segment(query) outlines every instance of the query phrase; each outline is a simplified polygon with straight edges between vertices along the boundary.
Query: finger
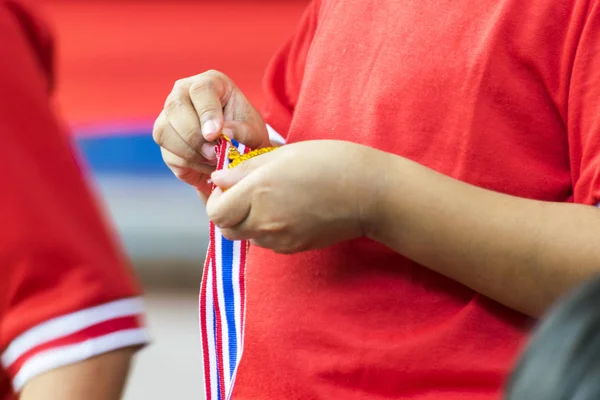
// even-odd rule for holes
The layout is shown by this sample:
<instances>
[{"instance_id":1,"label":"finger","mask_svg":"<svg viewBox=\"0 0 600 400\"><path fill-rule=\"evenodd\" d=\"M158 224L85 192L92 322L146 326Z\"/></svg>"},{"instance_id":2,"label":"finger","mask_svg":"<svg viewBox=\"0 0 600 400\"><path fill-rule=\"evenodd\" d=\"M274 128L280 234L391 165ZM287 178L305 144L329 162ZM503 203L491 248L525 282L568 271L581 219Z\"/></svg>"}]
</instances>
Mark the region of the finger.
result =
<instances>
[{"instance_id":1,"label":"finger","mask_svg":"<svg viewBox=\"0 0 600 400\"><path fill-rule=\"evenodd\" d=\"M262 123L259 129L256 125L245 121L225 121L223 126L222 133L228 137L237 141L253 149L270 146L268 135L266 128Z\"/></svg>"},{"instance_id":2,"label":"finger","mask_svg":"<svg viewBox=\"0 0 600 400\"><path fill-rule=\"evenodd\" d=\"M211 172L214 171L214 166L203 163L199 163L184 159L174 154L163 148L161 148L161 154L165 163L177 178L185 182L190 185L205 191L206 185Z\"/></svg>"},{"instance_id":3,"label":"finger","mask_svg":"<svg viewBox=\"0 0 600 400\"><path fill-rule=\"evenodd\" d=\"M250 210L243 220L235 226L227 228L221 228L221 232L226 239L233 240L259 240L265 236L259 229L257 219L253 213L252 208Z\"/></svg>"},{"instance_id":4,"label":"finger","mask_svg":"<svg viewBox=\"0 0 600 400\"><path fill-rule=\"evenodd\" d=\"M266 158L261 158L261 156L257 156L243 162L235 167L214 171L211 175L211 179L215 185L224 190L228 190L247 176L253 171L265 163Z\"/></svg>"},{"instance_id":5,"label":"finger","mask_svg":"<svg viewBox=\"0 0 600 400\"><path fill-rule=\"evenodd\" d=\"M213 141L217 139L223 127L223 108L231 96L232 88L231 81L224 75L215 71L209 71L194 78L192 83L189 87L189 97L199 118L202 134L206 141Z\"/></svg>"},{"instance_id":6,"label":"finger","mask_svg":"<svg viewBox=\"0 0 600 400\"><path fill-rule=\"evenodd\" d=\"M161 154L165 163L170 167L174 167L182 169L190 169L203 174L207 175L207 179L215 169L214 165L209 164L202 158L198 161L183 158L173 153L166 149L161 147Z\"/></svg>"},{"instance_id":7,"label":"finger","mask_svg":"<svg viewBox=\"0 0 600 400\"><path fill-rule=\"evenodd\" d=\"M163 110L155 122L153 130L153 138L158 145L181 158L199 163L206 161L210 164L216 164L216 154L213 145L206 143L202 154L200 154L189 145L181 136L177 134L175 130L166 119L165 113Z\"/></svg>"},{"instance_id":8,"label":"finger","mask_svg":"<svg viewBox=\"0 0 600 400\"><path fill-rule=\"evenodd\" d=\"M248 192L252 189L250 185L238 185L225 193L220 187L214 189L206 204L206 210L209 220L221 229L227 229L232 228L244 221L249 214L251 209L251 197Z\"/></svg>"},{"instance_id":9,"label":"finger","mask_svg":"<svg viewBox=\"0 0 600 400\"><path fill-rule=\"evenodd\" d=\"M236 227L232 228L221 229L221 234L226 238L230 240L250 240L255 238L260 234L254 230L240 229Z\"/></svg>"},{"instance_id":10,"label":"finger","mask_svg":"<svg viewBox=\"0 0 600 400\"><path fill-rule=\"evenodd\" d=\"M202 146L207 142L203 136L199 119L193 104L190 98L189 91L192 84L190 77L176 82L171 92L168 96L165 102L164 109L165 118L179 136L192 148L199 152L203 151Z\"/></svg>"}]
</instances>

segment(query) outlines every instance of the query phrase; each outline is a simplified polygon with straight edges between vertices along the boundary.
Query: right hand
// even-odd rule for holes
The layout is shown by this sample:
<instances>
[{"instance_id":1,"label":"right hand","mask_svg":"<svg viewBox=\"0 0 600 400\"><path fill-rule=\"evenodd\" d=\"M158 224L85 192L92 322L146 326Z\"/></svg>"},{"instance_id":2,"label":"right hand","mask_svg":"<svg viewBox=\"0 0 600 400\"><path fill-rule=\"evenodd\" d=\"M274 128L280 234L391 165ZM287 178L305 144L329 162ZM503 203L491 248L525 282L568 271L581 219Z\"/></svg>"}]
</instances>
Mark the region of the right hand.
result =
<instances>
[{"instance_id":1,"label":"right hand","mask_svg":"<svg viewBox=\"0 0 600 400\"><path fill-rule=\"evenodd\" d=\"M198 75L178 80L167 98L163 109L154 124L153 137L156 143L160 146L163 159L166 164L179 179L196 188L205 202L210 192L211 186L208 182L211 173L215 168L216 162L215 147L216 141L221 133L252 148L266 147L270 144L266 126L258 111L254 108L230 78L217 71L208 71Z\"/></svg>"}]
</instances>

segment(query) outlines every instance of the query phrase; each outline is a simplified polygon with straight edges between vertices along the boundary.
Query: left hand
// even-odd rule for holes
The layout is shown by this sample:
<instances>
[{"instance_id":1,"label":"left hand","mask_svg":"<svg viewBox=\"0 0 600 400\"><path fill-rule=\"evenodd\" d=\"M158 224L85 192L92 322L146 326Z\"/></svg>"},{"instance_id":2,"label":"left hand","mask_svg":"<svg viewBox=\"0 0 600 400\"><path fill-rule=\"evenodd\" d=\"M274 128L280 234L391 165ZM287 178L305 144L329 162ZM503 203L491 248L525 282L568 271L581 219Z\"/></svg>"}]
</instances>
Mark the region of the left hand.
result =
<instances>
[{"instance_id":1,"label":"left hand","mask_svg":"<svg viewBox=\"0 0 600 400\"><path fill-rule=\"evenodd\" d=\"M319 140L286 145L273 151L250 159L231 169L215 171L211 177L217 187L208 200L207 211L210 220L221 229L224 236L231 240L249 240L256 245L274 250L279 253L291 253L325 247L341 241L363 236L363 224L371 206L370 185L376 177L375 164L377 160L377 151L367 147L343 141Z\"/></svg>"}]
</instances>

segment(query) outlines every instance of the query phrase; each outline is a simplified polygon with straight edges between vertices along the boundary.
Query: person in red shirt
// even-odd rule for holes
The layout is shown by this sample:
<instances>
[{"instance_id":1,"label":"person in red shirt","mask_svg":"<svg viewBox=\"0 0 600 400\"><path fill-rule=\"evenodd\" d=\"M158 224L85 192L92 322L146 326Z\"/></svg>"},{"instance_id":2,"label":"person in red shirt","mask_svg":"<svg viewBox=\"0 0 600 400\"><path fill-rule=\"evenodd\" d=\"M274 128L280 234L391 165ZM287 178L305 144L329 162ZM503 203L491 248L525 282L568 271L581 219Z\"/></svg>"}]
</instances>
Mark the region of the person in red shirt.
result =
<instances>
[{"instance_id":1,"label":"person in red shirt","mask_svg":"<svg viewBox=\"0 0 600 400\"><path fill-rule=\"evenodd\" d=\"M68 137L51 107L52 65L52 41L42 21L20 2L2 0L0 4L0 89L2 96L0 111L0 158L2 162L0 208L0 399L45 400L120 399L133 353L149 339L142 320L143 306L138 285L112 238L83 177Z\"/></svg>"},{"instance_id":2,"label":"person in red shirt","mask_svg":"<svg viewBox=\"0 0 600 400\"><path fill-rule=\"evenodd\" d=\"M154 137L173 173L208 197L208 176L218 187L207 200L207 214L227 238L252 240L247 262L245 343L232 398L236 400L264 399L425 400L486 400L498 398L527 333L537 317L566 292L600 270L600 209L600 132L600 2L596 0L522 1L348 1L314 0L308 8L295 35L270 63L265 82L268 103L260 115L230 79L220 72L211 71L176 82L155 124ZM229 170L214 172L214 142L221 132L253 148L269 145L269 133L287 144Z\"/></svg>"}]
</instances>

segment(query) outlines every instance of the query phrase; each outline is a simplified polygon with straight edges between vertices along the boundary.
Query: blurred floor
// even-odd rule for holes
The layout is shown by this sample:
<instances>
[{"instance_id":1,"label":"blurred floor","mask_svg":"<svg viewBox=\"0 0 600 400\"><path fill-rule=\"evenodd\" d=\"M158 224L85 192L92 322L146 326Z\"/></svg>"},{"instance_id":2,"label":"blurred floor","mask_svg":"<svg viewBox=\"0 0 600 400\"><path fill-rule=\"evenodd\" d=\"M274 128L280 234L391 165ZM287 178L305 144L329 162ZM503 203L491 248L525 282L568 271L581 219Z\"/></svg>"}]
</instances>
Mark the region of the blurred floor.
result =
<instances>
[{"instance_id":1,"label":"blurred floor","mask_svg":"<svg viewBox=\"0 0 600 400\"><path fill-rule=\"evenodd\" d=\"M198 313L197 309L198 297L197 291L192 290L162 291L152 290L147 293L146 300L149 312L149 322L152 336L154 341L152 345L141 351L137 357L124 400L164 400L168 399L187 400L203 400L203 393L201 359L198 330Z\"/></svg>"}]
</instances>

